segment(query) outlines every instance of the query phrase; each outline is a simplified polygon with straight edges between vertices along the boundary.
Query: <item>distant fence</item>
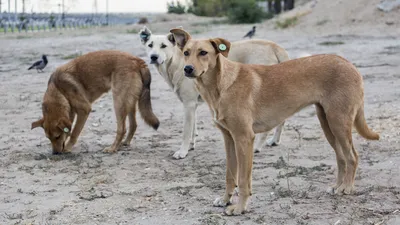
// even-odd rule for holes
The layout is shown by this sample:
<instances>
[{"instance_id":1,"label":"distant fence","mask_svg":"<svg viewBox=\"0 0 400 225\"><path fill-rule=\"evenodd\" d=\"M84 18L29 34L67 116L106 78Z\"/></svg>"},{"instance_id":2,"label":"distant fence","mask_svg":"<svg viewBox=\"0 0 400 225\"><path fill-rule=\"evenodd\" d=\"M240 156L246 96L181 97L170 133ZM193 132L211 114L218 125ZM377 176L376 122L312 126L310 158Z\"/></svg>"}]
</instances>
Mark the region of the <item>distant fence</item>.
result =
<instances>
[{"instance_id":1,"label":"distant fence","mask_svg":"<svg viewBox=\"0 0 400 225\"><path fill-rule=\"evenodd\" d=\"M30 14L18 15L16 18L15 15L10 15L4 14L0 19L0 34L13 33L20 32L43 32L47 31L68 30L86 28L93 27L108 26L118 24L130 24L136 22L138 18L130 17L121 17L117 15L110 15L109 21L105 15L98 17L90 17L90 15L79 14L75 15L70 15L66 18L62 19L61 15L36 15Z\"/></svg>"},{"instance_id":2,"label":"distant fence","mask_svg":"<svg viewBox=\"0 0 400 225\"><path fill-rule=\"evenodd\" d=\"M39 21L28 22L2 21L0 24L0 32L3 33L27 32L31 32L52 31L61 30L76 29L93 27L100 26L110 25L111 24L95 23L90 23L83 21L58 21L50 22L52 21L44 22L37 22Z\"/></svg>"}]
</instances>

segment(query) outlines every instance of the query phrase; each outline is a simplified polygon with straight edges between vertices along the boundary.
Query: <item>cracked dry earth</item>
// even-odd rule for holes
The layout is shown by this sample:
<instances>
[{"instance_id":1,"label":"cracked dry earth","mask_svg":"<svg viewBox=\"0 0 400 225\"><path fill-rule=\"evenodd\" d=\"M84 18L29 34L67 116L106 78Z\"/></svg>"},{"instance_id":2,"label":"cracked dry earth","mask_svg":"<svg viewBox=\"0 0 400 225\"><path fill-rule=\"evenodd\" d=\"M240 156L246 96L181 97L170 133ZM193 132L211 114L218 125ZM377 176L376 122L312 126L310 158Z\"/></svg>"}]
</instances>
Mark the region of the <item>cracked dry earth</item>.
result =
<instances>
[{"instance_id":1,"label":"cracked dry earth","mask_svg":"<svg viewBox=\"0 0 400 225\"><path fill-rule=\"evenodd\" d=\"M366 141L354 132L354 142L360 156L360 163L356 179L356 193L350 196L332 196L325 193L326 188L334 182L336 169L335 154L325 139L312 106L308 107L287 120L280 147L266 147L254 157L253 191L248 214L236 217L227 217L221 214L224 209L212 207L213 200L223 194L225 175L225 156L221 134L212 124L208 109L205 104L200 107L198 115L199 134L195 151L190 152L187 158L180 161L172 159L172 154L180 147L183 112L181 104L153 68L152 98L153 108L161 123L160 131L153 131L140 120L135 139L130 147L125 147L115 154L105 154L100 151L112 143L116 127L110 94L106 95L95 103L82 134L71 155L51 156L49 143L41 129L30 130L30 124L41 115L41 101L51 72L78 51L86 52L104 49L117 49L127 51L143 58L145 53L136 36L125 32L107 32L78 35L66 34L48 37L29 36L22 38L0 38L0 157L0 224L319 224L400 224L400 153L399 149L400 105L400 42L395 37L387 36L382 37L345 35L321 36L294 35L275 31L259 32L259 36L275 41L288 50L291 57L306 51L311 54L324 53L335 53L343 56L357 65L365 80L365 109L368 125L381 134L381 141ZM198 37L222 36L234 41L240 39L241 33L228 26L194 35ZM43 74L25 70L43 53L48 53L50 63ZM168 28L158 30L164 34Z\"/></svg>"}]
</instances>

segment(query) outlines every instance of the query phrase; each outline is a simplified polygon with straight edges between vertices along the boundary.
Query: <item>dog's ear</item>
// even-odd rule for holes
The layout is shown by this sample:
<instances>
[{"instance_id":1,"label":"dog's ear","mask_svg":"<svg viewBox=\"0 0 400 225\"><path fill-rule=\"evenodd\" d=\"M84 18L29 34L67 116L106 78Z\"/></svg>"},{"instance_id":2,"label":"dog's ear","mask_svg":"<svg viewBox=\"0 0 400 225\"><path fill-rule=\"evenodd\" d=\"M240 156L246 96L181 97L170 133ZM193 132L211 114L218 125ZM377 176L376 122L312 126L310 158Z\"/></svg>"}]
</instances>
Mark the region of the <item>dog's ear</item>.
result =
<instances>
[{"instance_id":1,"label":"dog's ear","mask_svg":"<svg viewBox=\"0 0 400 225\"><path fill-rule=\"evenodd\" d=\"M172 33L175 40L177 46L182 50L186 44L191 38L190 34L185 31L185 30L177 28L173 28L175 29L171 29L170 32Z\"/></svg>"},{"instance_id":2,"label":"dog's ear","mask_svg":"<svg viewBox=\"0 0 400 225\"><path fill-rule=\"evenodd\" d=\"M174 37L172 33L171 33L167 35L167 38L175 47L176 43L175 38ZM182 29L183 31L183 26L178 26L177 29Z\"/></svg>"},{"instance_id":3,"label":"dog's ear","mask_svg":"<svg viewBox=\"0 0 400 225\"><path fill-rule=\"evenodd\" d=\"M220 38L213 38L215 39L210 39L210 41L214 48L217 53L221 53L224 57L228 57L228 56L230 49L231 43L228 41L224 39Z\"/></svg>"},{"instance_id":4,"label":"dog's ear","mask_svg":"<svg viewBox=\"0 0 400 225\"><path fill-rule=\"evenodd\" d=\"M31 124L31 129L37 128L38 127L42 127L43 128L44 119L43 118L36 121Z\"/></svg>"},{"instance_id":5,"label":"dog's ear","mask_svg":"<svg viewBox=\"0 0 400 225\"><path fill-rule=\"evenodd\" d=\"M142 43L143 44L144 44L149 40L152 33L151 32L145 25L139 32L140 39Z\"/></svg>"},{"instance_id":6,"label":"dog's ear","mask_svg":"<svg viewBox=\"0 0 400 225\"><path fill-rule=\"evenodd\" d=\"M63 131L63 132L68 134L70 133L72 124L68 119L64 118L60 118L58 122L57 127Z\"/></svg>"},{"instance_id":7,"label":"dog's ear","mask_svg":"<svg viewBox=\"0 0 400 225\"><path fill-rule=\"evenodd\" d=\"M171 33L167 35L167 39L174 45L176 45L176 42L173 34Z\"/></svg>"}]
</instances>

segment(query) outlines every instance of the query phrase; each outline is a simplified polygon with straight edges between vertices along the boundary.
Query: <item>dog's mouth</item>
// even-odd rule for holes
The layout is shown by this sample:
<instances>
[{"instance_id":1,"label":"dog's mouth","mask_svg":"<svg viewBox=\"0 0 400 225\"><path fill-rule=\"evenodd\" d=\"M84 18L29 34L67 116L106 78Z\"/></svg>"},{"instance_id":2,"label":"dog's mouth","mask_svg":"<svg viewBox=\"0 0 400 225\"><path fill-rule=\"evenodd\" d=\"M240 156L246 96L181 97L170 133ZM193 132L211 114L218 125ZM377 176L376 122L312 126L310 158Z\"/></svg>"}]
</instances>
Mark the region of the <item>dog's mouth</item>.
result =
<instances>
[{"instance_id":1,"label":"dog's mouth","mask_svg":"<svg viewBox=\"0 0 400 225\"><path fill-rule=\"evenodd\" d=\"M197 77L192 73L191 74L185 73L185 75L187 78L191 78L192 79Z\"/></svg>"},{"instance_id":2,"label":"dog's mouth","mask_svg":"<svg viewBox=\"0 0 400 225\"><path fill-rule=\"evenodd\" d=\"M204 71L199 75L197 76L193 73L189 74L185 73L185 76L188 78L193 79L199 77L204 74L205 71Z\"/></svg>"},{"instance_id":3,"label":"dog's mouth","mask_svg":"<svg viewBox=\"0 0 400 225\"><path fill-rule=\"evenodd\" d=\"M163 60L160 64L158 61L158 60L153 61L152 59L150 62L151 63L149 64L160 65L164 63L164 62Z\"/></svg>"}]
</instances>

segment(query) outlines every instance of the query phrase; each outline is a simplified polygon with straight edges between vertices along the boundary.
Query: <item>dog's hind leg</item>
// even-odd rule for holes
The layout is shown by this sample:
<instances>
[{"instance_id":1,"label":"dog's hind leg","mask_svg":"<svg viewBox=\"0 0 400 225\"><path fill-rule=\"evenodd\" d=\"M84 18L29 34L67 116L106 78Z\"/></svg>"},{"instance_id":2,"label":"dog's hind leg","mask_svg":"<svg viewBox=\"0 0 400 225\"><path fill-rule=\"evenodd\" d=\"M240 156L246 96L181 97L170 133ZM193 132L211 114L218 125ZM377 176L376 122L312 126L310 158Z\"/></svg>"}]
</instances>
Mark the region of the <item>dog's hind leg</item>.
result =
<instances>
[{"instance_id":1,"label":"dog's hind leg","mask_svg":"<svg viewBox=\"0 0 400 225\"><path fill-rule=\"evenodd\" d=\"M281 135L283 130L284 124L286 122L283 122L275 128L275 131L273 137L267 141L267 145L270 146L278 146L280 143Z\"/></svg>"},{"instance_id":2,"label":"dog's hind leg","mask_svg":"<svg viewBox=\"0 0 400 225\"><path fill-rule=\"evenodd\" d=\"M229 204L231 203L231 198L237 185L237 160L235 151L235 147L233 139L229 131L225 129L218 125L217 126L221 131L223 135L226 154L226 163L227 161L226 170L226 188L225 193L223 197L216 198L213 204L214 206L219 207L224 207Z\"/></svg>"},{"instance_id":3,"label":"dog's hind leg","mask_svg":"<svg viewBox=\"0 0 400 225\"><path fill-rule=\"evenodd\" d=\"M134 135L137 127L136 116L136 109L134 106L132 111L128 113L129 119L129 130L128 134L126 138L123 142L123 145L128 146L129 146Z\"/></svg>"},{"instance_id":4,"label":"dog's hind leg","mask_svg":"<svg viewBox=\"0 0 400 225\"><path fill-rule=\"evenodd\" d=\"M317 104L318 105L315 105L318 118L320 122L321 127L328 141L328 142L334 150L336 154L336 157L338 169L336 184L332 187L329 187L327 190L328 193L333 193L336 189L338 187L342 184L346 169L346 161L343 154L342 150L338 144L336 139L331 130L325 113L324 110L321 105Z\"/></svg>"},{"instance_id":5,"label":"dog's hind leg","mask_svg":"<svg viewBox=\"0 0 400 225\"><path fill-rule=\"evenodd\" d=\"M354 179L356 171L358 164L358 155L353 145L352 140L352 128L354 119L354 115L353 117L347 115L343 115L339 117L336 115L329 117L328 114L328 119L331 130L336 139L336 147L340 146L345 162L346 168L344 173L343 182L336 188L335 193L338 194L351 194L354 188Z\"/></svg>"},{"instance_id":6,"label":"dog's hind leg","mask_svg":"<svg viewBox=\"0 0 400 225\"><path fill-rule=\"evenodd\" d=\"M129 109L128 105L130 100L126 98L124 93L118 93L118 91L114 91L114 90L118 90L117 88L113 90L113 97L114 107L117 123L117 132L116 137L113 143L110 147L106 148L102 151L112 153L117 152L117 151L121 144L123 138L126 132L126 119ZM120 90L121 92L124 90Z\"/></svg>"},{"instance_id":7,"label":"dog's hind leg","mask_svg":"<svg viewBox=\"0 0 400 225\"><path fill-rule=\"evenodd\" d=\"M181 145L180 150L175 152L173 156L176 159L180 159L185 158L188 153L189 150L191 150L191 147L194 147L194 137L193 133L195 125L196 120L195 122L196 108L197 108L196 104L186 104L188 105L184 105L185 115L184 120L183 137L183 141Z\"/></svg>"},{"instance_id":8,"label":"dog's hind leg","mask_svg":"<svg viewBox=\"0 0 400 225\"><path fill-rule=\"evenodd\" d=\"M317 105L318 116L324 116L326 120L325 122L329 128L330 132L331 132L329 136L333 136L334 138L330 138L327 137L330 142L334 139L334 144L333 146L335 150L338 164L338 180L332 191L336 194L350 194L354 188L354 178L358 164L358 155L352 143L352 129L356 114L356 110L351 108L351 101L346 104L341 104L345 107L339 107L342 105L333 106L330 110L322 109L322 107Z\"/></svg>"}]
</instances>

